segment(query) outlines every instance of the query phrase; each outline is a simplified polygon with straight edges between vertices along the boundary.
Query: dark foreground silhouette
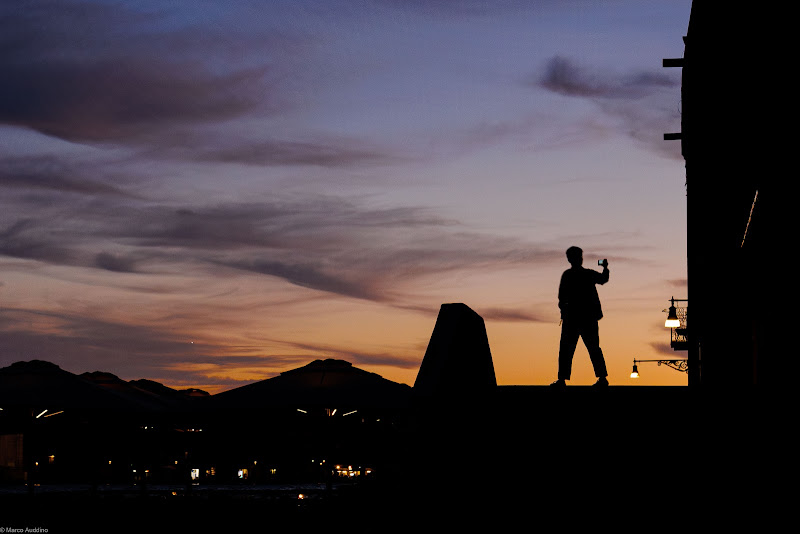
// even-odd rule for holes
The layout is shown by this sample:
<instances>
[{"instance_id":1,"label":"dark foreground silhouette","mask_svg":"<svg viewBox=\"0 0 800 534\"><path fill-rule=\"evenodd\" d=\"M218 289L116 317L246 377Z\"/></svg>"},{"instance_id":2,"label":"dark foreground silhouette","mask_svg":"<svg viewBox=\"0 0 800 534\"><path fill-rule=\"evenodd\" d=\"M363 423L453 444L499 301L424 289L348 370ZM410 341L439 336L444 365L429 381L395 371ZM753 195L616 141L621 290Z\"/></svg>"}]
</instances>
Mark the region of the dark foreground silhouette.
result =
<instances>
[{"instance_id":1,"label":"dark foreground silhouette","mask_svg":"<svg viewBox=\"0 0 800 534\"><path fill-rule=\"evenodd\" d=\"M548 386L497 386L482 318L464 304L442 305L415 388L396 384L337 360L319 361L228 393L206 397L183 396L172 401L135 392L107 380L101 385L42 362L24 362L0 370L0 475L21 477L0 485L0 528L59 532L207 532L326 529L356 531L456 530L487 521L500 533L520 526L571 529L615 524L685 526L688 516L710 518L720 527L731 516L739 525L765 506L778 506L792 441L783 403L757 392L736 397L685 388L609 387L601 395L593 388L573 387L556 396ZM196 468L200 479L189 478Z\"/></svg>"},{"instance_id":2,"label":"dark foreground silhouette","mask_svg":"<svg viewBox=\"0 0 800 534\"><path fill-rule=\"evenodd\" d=\"M595 286L607 283L609 279L608 260L602 260L603 269L602 273L583 267L583 250L573 245L566 252L567 259L572 267L563 273L559 286L558 303L561 312L562 326L558 362L558 380L551 385L562 388L571 376L573 358L579 336L582 339L589 353L597 381L594 386L608 386L607 372L603 353L599 344L599 335L598 322L603 316L599 297Z\"/></svg>"}]
</instances>

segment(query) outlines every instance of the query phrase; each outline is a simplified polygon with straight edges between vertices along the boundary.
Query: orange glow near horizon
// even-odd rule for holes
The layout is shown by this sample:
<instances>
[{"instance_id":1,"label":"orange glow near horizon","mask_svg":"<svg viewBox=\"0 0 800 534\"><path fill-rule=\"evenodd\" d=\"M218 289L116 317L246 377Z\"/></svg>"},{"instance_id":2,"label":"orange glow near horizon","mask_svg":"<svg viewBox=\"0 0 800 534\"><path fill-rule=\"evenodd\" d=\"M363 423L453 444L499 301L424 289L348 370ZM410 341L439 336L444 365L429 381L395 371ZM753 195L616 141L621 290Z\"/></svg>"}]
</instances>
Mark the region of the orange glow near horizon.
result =
<instances>
[{"instance_id":1,"label":"orange glow near horizon","mask_svg":"<svg viewBox=\"0 0 800 534\"><path fill-rule=\"evenodd\" d=\"M582 247L587 269L608 257L611 281L598 290L604 311L599 337L613 385L635 385L628 377L632 360L664 357L670 350L661 309L686 287L686 174L680 144L663 140L663 133L680 130L681 72L662 68L661 59L682 56L691 2L559 2L486 2L475 10L447 2L432 10L415 2L384 2L365 10L332 9L324 2L265 2L254 19L251 2L216 3L199 16L193 3L176 3L163 18L150 2L99 2L85 5L85 17L52 1L34 10L12 7L3 11L20 42L6 53L8 109L0 117L0 367L40 358L76 374L104 370L125 380L150 379L177 389L196 388L215 393L274 376L317 359L337 358L396 382L413 385L442 303L464 303L484 318L498 385L547 385L556 378L559 336L557 292L568 246ZM687 375L660 367L644 369L636 385L683 385ZM595 382L585 347L578 343L571 385Z\"/></svg>"},{"instance_id":2,"label":"orange glow near horizon","mask_svg":"<svg viewBox=\"0 0 800 534\"><path fill-rule=\"evenodd\" d=\"M112 288L94 292L93 299L81 296L82 282L63 279L47 282L73 298L65 308L38 298L55 289L42 285L33 288L24 274L16 274L19 284L4 288L7 317L15 317L17 333L40 332L68 347L74 337L91 333L100 336L93 350L121 350L145 359L152 350L161 354L140 371L120 369L114 360L100 367L88 367L75 357L66 361L43 354L38 359L49 359L71 372L108 371L128 380L148 378L177 389L198 388L213 394L274 376L317 359L337 358L393 381L413 385L437 317L439 305L428 295L418 308L335 297L325 297L314 291L271 282L251 285L247 279L238 281L233 292L229 280L221 279L197 293L205 306L184 308L183 297L122 292ZM564 262L554 262L541 272L488 274L459 280L459 287L445 282L436 291L441 302L464 302L484 317L498 385L545 385L555 379L560 331L555 294ZM681 351L665 357L670 337L663 327L664 296L674 292L667 285L647 287L625 263L611 263L611 281L599 289L605 316L600 322L600 337L612 385L686 385L687 375L662 366L644 369L639 381L629 379L632 359L681 358ZM575 355L572 385L591 384L595 380L585 347L579 342ZM519 316L494 316L499 303L509 309L521 310ZM37 302L49 311L25 312L25 303ZM529 296L519 289L521 282L533 288ZM547 287L547 291L537 295L536 287ZM23 282L32 289L22 293Z\"/></svg>"}]
</instances>

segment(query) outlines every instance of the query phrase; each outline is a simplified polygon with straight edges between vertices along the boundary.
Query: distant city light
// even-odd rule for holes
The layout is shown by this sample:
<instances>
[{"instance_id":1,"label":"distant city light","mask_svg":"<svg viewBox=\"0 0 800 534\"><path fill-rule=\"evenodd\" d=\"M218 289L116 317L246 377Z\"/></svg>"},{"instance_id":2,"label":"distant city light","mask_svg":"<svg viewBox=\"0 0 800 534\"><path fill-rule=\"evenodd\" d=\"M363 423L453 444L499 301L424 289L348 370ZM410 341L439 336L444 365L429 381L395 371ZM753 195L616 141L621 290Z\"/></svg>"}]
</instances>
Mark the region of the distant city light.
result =
<instances>
[{"instance_id":1,"label":"distant city light","mask_svg":"<svg viewBox=\"0 0 800 534\"><path fill-rule=\"evenodd\" d=\"M351 478L358 477L371 474L373 470L370 468L353 467L352 465L348 465L347 467L337 464L334 470L335 474L340 477Z\"/></svg>"}]
</instances>

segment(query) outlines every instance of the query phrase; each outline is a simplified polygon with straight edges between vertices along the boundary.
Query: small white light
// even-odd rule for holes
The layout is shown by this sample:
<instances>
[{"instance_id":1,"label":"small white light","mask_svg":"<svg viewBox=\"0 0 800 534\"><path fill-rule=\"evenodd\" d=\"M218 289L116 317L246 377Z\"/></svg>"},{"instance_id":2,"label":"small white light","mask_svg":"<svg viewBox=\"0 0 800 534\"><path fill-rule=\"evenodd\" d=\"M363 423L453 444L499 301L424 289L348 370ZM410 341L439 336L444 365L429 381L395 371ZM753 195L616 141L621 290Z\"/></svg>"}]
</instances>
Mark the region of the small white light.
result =
<instances>
[{"instance_id":1,"label":"small white light","mask_svg":"<svg viewBox=\"0 0 800 534\"><path fill-rule=\"evenodd\" d=\"M665 322L665 327L670 328L677 328L681 326L677 314L677 310L674 304L674 297L671 301L671 305L668 310L668 316Z\"/></svg>"}]
</instances>

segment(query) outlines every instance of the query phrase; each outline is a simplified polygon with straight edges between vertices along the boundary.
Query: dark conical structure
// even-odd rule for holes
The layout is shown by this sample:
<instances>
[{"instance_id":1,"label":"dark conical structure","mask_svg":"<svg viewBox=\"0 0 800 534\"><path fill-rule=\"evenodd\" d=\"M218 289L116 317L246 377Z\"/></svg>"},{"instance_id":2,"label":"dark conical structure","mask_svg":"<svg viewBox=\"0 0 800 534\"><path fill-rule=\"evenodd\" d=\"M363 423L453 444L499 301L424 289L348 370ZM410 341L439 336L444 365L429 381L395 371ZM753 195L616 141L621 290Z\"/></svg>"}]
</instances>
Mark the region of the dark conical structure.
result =
<instances>
[{"instance_id":1,"label":"dark conical structure","mask_svg":"<svg viewBox=\"0 0 800 534\"><path fill-rule=\"evenodd\" d=\"M473 394L490 391L497 385L485 325L482 317L463 303L442 304L428 347L414 385L415 392L424 396L436 396L466 393Z\"/></svg>"},{"instance_id":2,"label":"dark conical structure","mask_svg":"<svg viewBox=\"0 0 800 534\"><path fill-rule=\"evenodd\" d=\"M352 406L381 406L403 404L411 389L406 385L393 382L373 373L356 368L349 362L333 359L318 359L302 367L283 372L279 376L257 382L215 395L211 401L215 407L259 409L280 406L321 406L333 407L345 405Z\"/></svg>"}]
</instances>

